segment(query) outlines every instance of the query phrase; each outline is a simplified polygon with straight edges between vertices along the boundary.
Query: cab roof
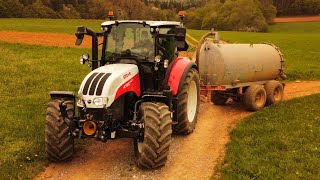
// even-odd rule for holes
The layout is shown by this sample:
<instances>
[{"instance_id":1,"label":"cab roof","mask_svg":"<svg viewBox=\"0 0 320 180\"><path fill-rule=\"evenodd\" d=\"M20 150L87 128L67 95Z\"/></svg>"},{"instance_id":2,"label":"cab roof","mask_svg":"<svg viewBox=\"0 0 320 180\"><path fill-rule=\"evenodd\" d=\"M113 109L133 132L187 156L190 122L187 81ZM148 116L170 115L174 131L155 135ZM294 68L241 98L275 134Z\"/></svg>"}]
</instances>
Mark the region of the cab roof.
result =
<instances>
[{"instance_id":1,"label":"cab roof","mask_svg":"<svg viewBox=\"0 0 320 180\"><path fill-rule=\"evenodd\" d=\"M121 20L117 21L107 21L102 23L101 26L107 26L114 25L118 23L118 24L125 23L132 23L143 24L144 22L151 27L159 27L163 26L165 27L176 26L180 26L180 22L170 21L151 21L135 20Z\"/></svg>"}]
</instances>

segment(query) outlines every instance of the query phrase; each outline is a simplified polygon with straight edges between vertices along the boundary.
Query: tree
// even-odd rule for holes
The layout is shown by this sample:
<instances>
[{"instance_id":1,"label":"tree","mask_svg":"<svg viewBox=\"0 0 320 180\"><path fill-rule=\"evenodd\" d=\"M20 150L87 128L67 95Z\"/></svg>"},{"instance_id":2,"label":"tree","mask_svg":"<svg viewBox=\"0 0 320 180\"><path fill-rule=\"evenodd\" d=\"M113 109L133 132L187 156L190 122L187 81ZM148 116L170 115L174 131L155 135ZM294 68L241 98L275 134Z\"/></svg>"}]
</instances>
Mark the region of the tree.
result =
<instances>
[{"instance_id":1,"label":"tree","mask_svg":"<svg viewBox=\"0 0 320 180\"><path fill-rule=\"evenodd\" d=\"M12 0L8 1L0 0L0 16L1 18L8 17L22 17L22 15L23 5L17 0Z\"/></svg>"},{"instance_id":2,"label":"tree","mask_svg":"<svg viewBox=\"0 0 320 180\"><path fill-rule=\"evenodd\" d=\"M264 18L265 16L266 21L268 24L272 24L273 22L273 20L276 16L277 10L275 6L273 4L272 0L259 0L261 1L256 0L256 4L258 4L261 11L262 11Z\"/></svg>"},{"instance_id":3,"label":"tree","mask_svg":"<svg viewBox=\"0 0 320 180\"><path fill-rule=\"evenodd\" d=\"M267 31L267 24L263 15L257 4L252 0L241 0L235 1L227 0L220 9L219 12L219 16L217 20L217 28L222 30L226 30L249 31L263 31L263 32Z\"/></svg>"},{"instance_id":4,"label":"tree","mask_svg":"<svg viewBox=\"0 0 320 180\"><path fill-rule=\"evenodd\" d=\"M57 18L59 17L55 11L54 11L48 7L44 6L40 0L37 0L36 2L31 5L27 6L23 9L23 17L43 18Z\"/></svg>"},{"instance_id":5,"label":"tree","mask_svg":"<svg viewBox=\"0 0 320 180\"><path fill-rule=\"evenodd\" d=\"M69 19L76 19L80 18L80 15L78 11L77 13L77 10L70 4L66 5L63 5L63 9L59 12L59 14L62 18Z\"/></svg>"}]
</instances>

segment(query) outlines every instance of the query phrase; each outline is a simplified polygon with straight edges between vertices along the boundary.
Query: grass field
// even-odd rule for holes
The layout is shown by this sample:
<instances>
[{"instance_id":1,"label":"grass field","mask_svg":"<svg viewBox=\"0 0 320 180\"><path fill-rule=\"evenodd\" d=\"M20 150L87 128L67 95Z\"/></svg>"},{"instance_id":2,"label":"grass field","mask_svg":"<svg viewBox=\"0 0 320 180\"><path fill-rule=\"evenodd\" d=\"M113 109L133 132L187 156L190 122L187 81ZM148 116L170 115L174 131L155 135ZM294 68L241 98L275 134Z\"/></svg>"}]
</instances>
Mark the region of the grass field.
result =
<instances>
[{"instance_id":1,"label":"grass field","mask_svg":"<svg viewBox=\"0 0 320 180\"><path fill-rule=\"evenodd\" d=\"M222 168L222 179L320 179L320 125L320 113L319 108L320 94L296 99L266 108L254 114L250 117L238 124L236 128L231 133L231 141L227 146L227 153Z\"/></svg>"},{"instance_id":2,"label":"grass field","mask_svg":"<svg viewBox=\"0 0 320 180\"><path fill-rule=\"evenodd\" d=\"M320 22L309 22L307 23L281 23L273 25L269 27L270 31L269 33L259 33L237 32L220 32L220 38L228 42L235 43L256 43L269 42L274 44L280 48L285 57L287 66L286 74L288 75L289 80L296 80L300 79L307 80L320 80L320 53L319 49L320 35ZM188 33L198 39L208 31L194 30L189 30Z\"/></svg>"},{"instance_id":3,"label":"grass field","mask_svg":"<svg viewBox=\"0 0 320 180\"><path fill-rule=\"evenodd\" d=\"M41 170L46 161L44 153L44 124L46 105L49 99L49 92L52 90L70 90L76 92L78 89L82 80L91 69L86 66L80 66L78 58L85 51L82 49L60 48L1 43L0 41L0 68L1 72L0 85L1 98L0 109L1 122L0 131L0 173L4 179L24 179L32 177Z\"/></svg>"},{"instance_id":4,"label":"grass field","mask_svg":"<svg viewBox=\"0 0 320 180\"><path fill-rule=\"evenodd\" d=\"M105 21L97 20L81 20L59 19L29 19L25 18L21 19L11 18L0 18L0 31L12 31L33 32L46 32L59 33L74 34L76 31L77 27L82 25L86 27L90 27L96 31L100 31L100 24Z\"/></svg>"}]
</instances>

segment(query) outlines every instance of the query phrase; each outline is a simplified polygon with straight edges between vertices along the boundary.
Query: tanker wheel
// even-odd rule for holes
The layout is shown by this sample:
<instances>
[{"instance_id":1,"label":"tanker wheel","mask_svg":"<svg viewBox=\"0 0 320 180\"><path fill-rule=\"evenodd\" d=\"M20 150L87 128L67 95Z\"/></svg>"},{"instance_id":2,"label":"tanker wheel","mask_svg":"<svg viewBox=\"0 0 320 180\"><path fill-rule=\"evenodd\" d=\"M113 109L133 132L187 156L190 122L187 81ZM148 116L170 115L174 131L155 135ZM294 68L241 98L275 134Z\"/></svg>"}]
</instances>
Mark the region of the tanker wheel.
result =
<instances>
[{"instance_id":1,"label":"tanker wheel","mask_svg":"<svg viewBox=\"0 0 320 180\"><path fill-rule=\"evenodd\" d=\"M244 94L244 102L247 109L251 111L256 111L261 109L265 106L266 102L266 92L262 85L253 85L249 87L248 87Z\"/></svg>"},{"instance_id":2,"label":"tanker wheel","mask_svg":"<svg viewBox=\"0 0 320 180\"><path fill-rule=\"evenodd\" d=\"M283 98L283 86L280 82L275 80L271 80L266 83L264 87L266 91L266 104L269 105L281 102Z\"/></svg>"},{"instance_id":3,"label":"tanker wheel","mask_svg":"<svg viewBox=\"0 0 320 180\"><path fill-rule=\"evenodd\" d=\"M157 102L145 102L140 105L138 115L140 119L144 124L144 132L141 132L142 136L139 138L134 139L134 147L137 165L142 168L146 168L150 169L162 166L166 163L167 157L169 153L169 148L171 143L172 125L171 113L167 105Z\"/></svg>"},{"instance_id":4,"label":"tanker wheel","mask_svg":"<svg viewBox=\"0 0 320 180\"><path fill-rule=\"evenodd\" d=\"M198 110L199 112L200 99L199 78L198 71L192 68L188 73L183 83L183 84L182 88L178 94L177 111L177 124L173 125L173 127L174 133L179 134L187 134L192 133L194 129L197 121Z\"/></svg>"},{"instance_id":5,"label":"tanker wheel","mask_svg":"<svg viewBox=\"0 0 320 180\"><path fill-rule=\"evenodd\" d=\"M224 96L221 92L217 91L211 91L211 102L212 102L216 105L223 105L227 102L229 98Z\"/></svg>"},{"instance_id":6,"label":"tanker wheel","mask_svg":"<svg viewBox=\"0 0 320 180\"><path fill-rule=\"evenodd\" d=\"M74 150L74 139L70 134L70 130L68 125L63 119L61 114L59 105L62 99L52 98L48 104L47 109L46 115L45 130L45 149L47 156L50 161L57 162L70 160L72 158ZM67 98L63 98L64 102L66 106L67 114L70 119L72 119L74 115L74 103L73 99Z\"/></svg>"}]
</instances>

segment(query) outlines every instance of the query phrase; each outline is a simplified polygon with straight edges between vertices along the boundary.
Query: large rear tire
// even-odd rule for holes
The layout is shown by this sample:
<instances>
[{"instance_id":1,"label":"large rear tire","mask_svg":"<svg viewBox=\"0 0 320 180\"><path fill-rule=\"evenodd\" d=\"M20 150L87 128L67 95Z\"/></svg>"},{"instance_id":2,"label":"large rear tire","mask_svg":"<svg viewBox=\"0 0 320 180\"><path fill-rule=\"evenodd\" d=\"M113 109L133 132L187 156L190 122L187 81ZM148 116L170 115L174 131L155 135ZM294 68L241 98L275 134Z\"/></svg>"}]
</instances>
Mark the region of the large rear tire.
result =
<instances>
[{"instance_id":1,"label":"large rear tire","mask_svg":"<svg viewBox=\"0 0 320 180\"><path fill-rule=\"evenodd\" d=\"M47 156L50 161L57 162L70 160L72 158L74 149L74 139L70 134L70 130L68 125L63 119L61 114L59 104L62 99L52 98L48 104L47 108L45 128L45 148ZM73 99L68 98L64 98L64 103L66 106L67 113L69 118L72 119L74 115L74 103Z\"/></svg>"},{"instance_id":2,"label":"large rear tire","mask_svg":"<svg viewBox=\"0 0 320 180\"><path fill-rule=\"evenodd\" d=\"M261 109L265 106L266 102L266 93L264 87L260 85L251 85L253 86L248 87L244 94L244 102L247 109L251 111L256 111Z\"/></svg>"},{"instance_id":3,"label":"large rear tire","mask_svg":"<svg viewBox=\"0 0 320 180\"><path fill-rule=\"evenodd\" d=\"M280 82L275 80L271 80L266 83L264 87L266 91L266 104L269 105L281 102L283 98L283 86Z\"/></svg>"},{"instance_id":4,"label":"large rear tire","mask_svg":"<svg viewBox=\"0 0 320 180\"><path fill-rule=\"evenodd\" d=\"M221 92L217 91L211 91L211 102L212 102L216 105L223 105L227 102L229 98L224 96Z\"/></svg>"},{"instance_id":5,"label":"large rear tire","mask_svg":"<svg viewBox=\"0 0 320 180\"><path fill-rule=\"evenodd\" d=\"M194 129L197 122L197 118L199 110L200 100L200 96L199 75L197 70L192 68L188 73L185 79L184 80L182 88L178 93L177 112L177 119L178 123L172 127L174 128L173 129L176 134L187 134L192 133Z\"/></svg>"},{"instance_id":6,"label":"large rear tire","mask_svg":"<svg viewBox=\"0 0 320 180\"><path fill-rule=\"evenodd\" d=\"M166 163L169 152L169 148L171 143L172 125L171 113L167 105L157 102L145 102L140 105L138 116L144 124L144 129L143 138L134 140L134 146L137 165L142 168L146 168L150 169L162 166Z\"/></svg>"}]
</instances>

